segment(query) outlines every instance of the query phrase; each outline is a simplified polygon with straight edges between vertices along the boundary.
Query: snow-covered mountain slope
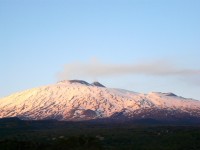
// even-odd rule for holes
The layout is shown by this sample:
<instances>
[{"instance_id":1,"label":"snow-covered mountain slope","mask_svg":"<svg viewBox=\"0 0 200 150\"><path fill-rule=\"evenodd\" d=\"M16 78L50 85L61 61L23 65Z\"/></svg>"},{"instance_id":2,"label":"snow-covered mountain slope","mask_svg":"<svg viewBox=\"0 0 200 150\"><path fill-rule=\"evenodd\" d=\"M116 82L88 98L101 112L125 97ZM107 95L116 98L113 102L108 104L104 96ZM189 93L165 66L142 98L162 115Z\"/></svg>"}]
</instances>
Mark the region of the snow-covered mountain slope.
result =
<instances>
[{"instance_id":1,"label":"snow-covered mountain slope","mask_svg":"<svg viewBox=\"0 0 200 150\"><path fill-rule=\"evenodd\" d=\"M147 94L142 94L125 90L108 88L97 82L90 84L84 81L78 80L71 80L67 81L61 81L56 84L32 89L17 93L4 98L0 99L0 118L9 117L18 117L22 119L31 119L35 120L44 119L71 120L84 120L102 118L130 119L133 118L146 118L169 119L187 117L200 118L200 101L191 99L187 99L179 97L172 93L162 93L154 92Z\"/></svg>"}]
</instances>

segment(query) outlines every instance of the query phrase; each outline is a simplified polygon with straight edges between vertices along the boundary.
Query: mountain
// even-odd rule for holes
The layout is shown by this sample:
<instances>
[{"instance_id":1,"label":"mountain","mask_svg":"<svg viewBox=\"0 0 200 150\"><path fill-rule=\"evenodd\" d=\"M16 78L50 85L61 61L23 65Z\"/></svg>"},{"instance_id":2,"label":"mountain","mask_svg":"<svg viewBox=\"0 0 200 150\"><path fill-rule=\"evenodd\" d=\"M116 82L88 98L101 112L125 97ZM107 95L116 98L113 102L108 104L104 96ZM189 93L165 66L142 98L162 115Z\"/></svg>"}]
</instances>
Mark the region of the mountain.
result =
<instances>
[{"instance_id":1,"label":"mountain","mask_svg":"<svg viewBox=\"0 0 200 150\"><path fill-rule=\"evenodd\" d=\"M176 95L172 93L150 92L152 93L144 94L138 93L121 89L107 88L99 82L95 82L91 84L81 80L68 80L66 81L62 81L55 84L32 89L10 95L10 96L0 99L0 118L15 117L26 120L45 120L49 119L64 120L71 120L75 121L84 120L89 120L93 119L100 120L106 119L122 121L126 120L153 119L162 121L180 121L184 120L193 121L200 121L200 101L192 99L187 99Z\"/></svg>"}]
</instances>

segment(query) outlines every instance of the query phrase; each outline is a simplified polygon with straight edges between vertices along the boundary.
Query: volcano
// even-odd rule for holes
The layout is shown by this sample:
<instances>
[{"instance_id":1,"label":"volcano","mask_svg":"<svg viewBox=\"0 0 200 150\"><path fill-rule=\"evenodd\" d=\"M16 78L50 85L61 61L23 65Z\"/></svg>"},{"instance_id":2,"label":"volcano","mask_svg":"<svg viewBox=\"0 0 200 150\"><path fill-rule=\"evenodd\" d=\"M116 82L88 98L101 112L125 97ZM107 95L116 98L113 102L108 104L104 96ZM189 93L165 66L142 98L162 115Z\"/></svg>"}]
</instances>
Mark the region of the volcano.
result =
<instances>
[{"instance_id":1,"label":"volcano","mask_svg":"<svg viewBox=\"0 0 200 150\"><path fill-rule=\"evenodd\" d=\"M146 94L139 93L122 89L108 88L98 82L91 83L81 80L64 80L52 85L44 86L23 91L0 99L0 118L17 117L24 120L40 120L51 119L67 121L96 120L95 119L125 120L144 119L167 120L169 121L178 120L200 120L200 101L192 99L183 98L172 93L153 92Z\"/></svg>"}]
</instances>

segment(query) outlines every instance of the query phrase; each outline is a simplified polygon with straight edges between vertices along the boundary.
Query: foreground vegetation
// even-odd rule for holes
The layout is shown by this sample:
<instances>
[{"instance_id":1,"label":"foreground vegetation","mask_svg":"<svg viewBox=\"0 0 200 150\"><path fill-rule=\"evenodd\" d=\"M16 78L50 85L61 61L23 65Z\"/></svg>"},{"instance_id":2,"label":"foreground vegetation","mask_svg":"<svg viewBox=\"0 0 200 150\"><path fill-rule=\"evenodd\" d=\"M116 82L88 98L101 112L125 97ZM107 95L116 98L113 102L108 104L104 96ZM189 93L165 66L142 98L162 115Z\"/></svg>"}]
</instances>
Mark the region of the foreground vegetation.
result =
<instances>
[{"instance_id":1,"label":"foreground vegetation","mask_svg":"<svg viewBox=\"0 0 200 150\"><path fill-rule=\"evenodd\" d=\"M77 123L71 122L43 121L32 121L9 120L5 121L0 121L0 150L124 150L191 150L200 150L200 127L196 126L180 126L170 125L166 126L160 125L146 125L127 123L118 123L114 124L110 123L100 123L78 122Z\"/></svg>"}]
</instances>

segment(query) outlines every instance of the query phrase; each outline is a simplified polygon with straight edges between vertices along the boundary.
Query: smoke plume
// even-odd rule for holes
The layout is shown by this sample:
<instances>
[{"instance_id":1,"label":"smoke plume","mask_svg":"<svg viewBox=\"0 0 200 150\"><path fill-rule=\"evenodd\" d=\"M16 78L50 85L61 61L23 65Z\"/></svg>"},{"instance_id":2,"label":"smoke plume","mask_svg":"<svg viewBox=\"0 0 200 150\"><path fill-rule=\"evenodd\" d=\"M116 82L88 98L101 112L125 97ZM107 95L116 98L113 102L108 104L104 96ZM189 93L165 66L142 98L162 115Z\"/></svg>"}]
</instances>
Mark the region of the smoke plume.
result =
<instances>
[{"instance_id":1,"label":"smoke plume","mask_svg":"<svg viewBox=\"0 0 200 150\"><path fill-rule=\"evenodd\" d=\"M198 82L199 81L200 71L200 69L194 70L196 69L192 69L182 68L177 66L171 63L164 61L147 62L143 63L139 63L135 64L136 63L130 64L108 64L102 63L98 61L90 61L86 63L81 62L77 62L64 65L64 68L58 75L59 80L74 78L84 78L82 77L90 78L94 78L111 76L130 75L136 75L157 76L163 76L161 77L169 76L173 76L185 78L198 78Z\"/></svg>"}]
</instances>

